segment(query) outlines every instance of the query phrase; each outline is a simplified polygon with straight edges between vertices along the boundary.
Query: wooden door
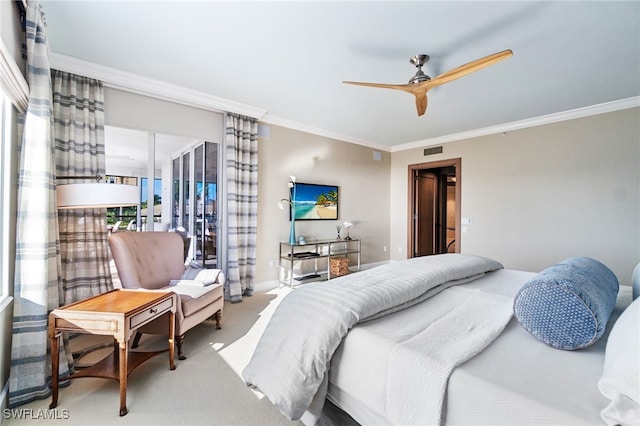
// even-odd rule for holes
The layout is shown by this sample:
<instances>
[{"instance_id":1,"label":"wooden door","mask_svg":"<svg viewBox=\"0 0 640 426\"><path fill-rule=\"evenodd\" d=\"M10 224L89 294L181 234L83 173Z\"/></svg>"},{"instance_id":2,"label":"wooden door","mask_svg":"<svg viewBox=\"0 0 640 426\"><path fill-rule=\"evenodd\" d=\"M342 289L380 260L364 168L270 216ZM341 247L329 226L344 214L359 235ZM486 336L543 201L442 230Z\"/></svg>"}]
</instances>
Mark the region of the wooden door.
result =
<instances>
[{"instance_id":1,"label":"wooden door","mask_svg":"<svg viewBox=\"0 0 640 426\"><path fill-rule=\"evenodd\" d=\"M410 165L409 170L408 244L407 249L407 257L414 257L451 252L460 252L461 194L461 159L455 159Z\"/></svg>"},{"instance_id":2,"label":"wooden door","mask_svg":"<svg viewBox=\"0 0 640 426\"><path fill-rule=\"evenodd\" d=\"M414 256L421 256L436 254L436 235L437 229L436 225L438 196L438 176L434 173L428 170L420 170L416 172L416 202L415 221L416 243L414 250Z\"/></svg>"}]
</instances>

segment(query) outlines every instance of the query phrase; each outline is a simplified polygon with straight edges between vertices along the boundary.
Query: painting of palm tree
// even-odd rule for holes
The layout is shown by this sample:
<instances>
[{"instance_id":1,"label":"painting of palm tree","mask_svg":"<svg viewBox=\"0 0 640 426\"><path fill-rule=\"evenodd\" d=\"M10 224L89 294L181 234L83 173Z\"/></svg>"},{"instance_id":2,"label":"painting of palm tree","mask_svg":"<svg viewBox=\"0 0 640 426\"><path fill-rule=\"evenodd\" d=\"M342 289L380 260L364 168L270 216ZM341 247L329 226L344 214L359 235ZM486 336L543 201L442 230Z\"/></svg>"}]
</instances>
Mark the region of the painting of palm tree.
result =
<instances>
[{"instance_id":1,"label":"painting of palm tree","mask_svg":"<svg viewBox=\"0 0 640 426\"><path fill-rule=\"evenodd\" d=\"M295 183L295 199L292 198L295 208L295 220L336 220L338 217L338 187L334 185L324 185L304 183ZM291 197L293 197L294 192L292 187L291 192Z\"/></svg>"}]
</instances>

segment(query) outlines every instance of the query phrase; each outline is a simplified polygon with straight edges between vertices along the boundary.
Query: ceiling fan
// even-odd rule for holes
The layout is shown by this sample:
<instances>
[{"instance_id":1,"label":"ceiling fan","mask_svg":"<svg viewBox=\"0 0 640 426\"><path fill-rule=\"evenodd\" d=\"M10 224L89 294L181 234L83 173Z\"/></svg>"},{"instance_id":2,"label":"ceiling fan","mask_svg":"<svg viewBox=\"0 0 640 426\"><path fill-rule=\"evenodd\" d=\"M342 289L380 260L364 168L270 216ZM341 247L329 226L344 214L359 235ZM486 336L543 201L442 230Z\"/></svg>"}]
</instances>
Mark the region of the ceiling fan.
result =
<instances>
[{"instance_id":1,"label":"ceiling fan","mask_svg":"<svg viewBox=\"0 0 640 426\"><path fill-rule=\"evenodd\" d=\"M421 68L429 59L428 55L424 54L413 56L409 61L419 69L414 76L410 79L408 84L385 84L347 81L343 81L345 84L401 90L414 95L416 99L416 104L418 116L422 116L425 112L427 108L427 92L435 87L462 77L466 75L508 58L513 54L511 50L504 50L468 63L441 74L432 79L423 72Z\"/></svg>"}]
</instances>

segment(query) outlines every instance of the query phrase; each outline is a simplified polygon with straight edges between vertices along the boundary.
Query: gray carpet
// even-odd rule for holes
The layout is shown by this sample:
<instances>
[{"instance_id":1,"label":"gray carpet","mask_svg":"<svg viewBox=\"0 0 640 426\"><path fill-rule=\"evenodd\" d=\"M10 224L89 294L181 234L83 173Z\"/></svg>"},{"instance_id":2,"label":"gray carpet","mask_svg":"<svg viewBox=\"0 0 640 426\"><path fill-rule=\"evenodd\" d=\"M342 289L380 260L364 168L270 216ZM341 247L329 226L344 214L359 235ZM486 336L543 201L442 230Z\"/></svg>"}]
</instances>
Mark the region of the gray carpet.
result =
<instances>
[{"instance_id":1,"label":"gray carpet","mask_svg":"<svg viewBox=\"0 0 640 426\"><path fill-rule=\"evenodd\" d=\"M222 330L216 330L214 321L204 322L187 333L184 348L187 359L183 361L176 360L177 369L169 371L167 352L150 359L129 375L127 397L128 415L119 417L119 384L112 380L96 378L80 378L72 380L70 385L60 390L58 408L48 411L50 398L24 405L14 410L24 418L18 419L3 413L2 425L43 424L44 418L59 418L44 422L71 425L298 425L300 422L290 422L265 398L246 387L240 376L242 370L248 362L266 321L279 301L291 290L285 289L271 289L272 284L258 288L254 295L237 304L225 304ZM166 340L155 336L145 335L141 340L139 350L166 347ZM74 349L97 343L95 336L81 336L73 340ZM82 360L85 364L107 354L106 349L89 355Z\"/></svg>"}]
</instances>

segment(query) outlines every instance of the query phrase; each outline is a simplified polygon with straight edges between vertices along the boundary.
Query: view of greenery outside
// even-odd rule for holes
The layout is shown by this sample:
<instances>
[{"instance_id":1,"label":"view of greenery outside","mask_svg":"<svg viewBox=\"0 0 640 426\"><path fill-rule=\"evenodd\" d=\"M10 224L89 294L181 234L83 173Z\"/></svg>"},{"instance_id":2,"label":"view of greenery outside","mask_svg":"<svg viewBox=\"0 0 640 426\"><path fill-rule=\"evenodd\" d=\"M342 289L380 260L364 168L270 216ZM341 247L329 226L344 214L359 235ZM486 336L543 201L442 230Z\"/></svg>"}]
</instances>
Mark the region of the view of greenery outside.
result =
<instances>
[{"instance_id":1,"label":"view of greenery outside","mask_svg":"<svg viewBox=\"0 0 640 426\"><path fill-rule=\"evenodd\" d=\"M137 215L137 207L133 206L124 207L107 208L107 221L108 225L112 225L119 220L124 221L132 220L136 219Z\"/></svg>"},{"instance_id":2,"label":"view of greenery outside","mask_svg":"<svg viewBox=\"0 0 640 426\"><path fill-rule=\"evenodd\" d=\"M116 207L107 209L107 225L114 225L118 220L128 224L132 220L137 220L137 206L128 206L126 207ZM147 183L147 178L141 178L141 202L139 208L144 211L147 207L147 202L146 197L147 191L146 187ZM154 205L159 205L162 203L161 190L161 179L155 179L154 193ZM142 217L143 224L146 223L146 217Z\"/></svg>"}]
</instances>

